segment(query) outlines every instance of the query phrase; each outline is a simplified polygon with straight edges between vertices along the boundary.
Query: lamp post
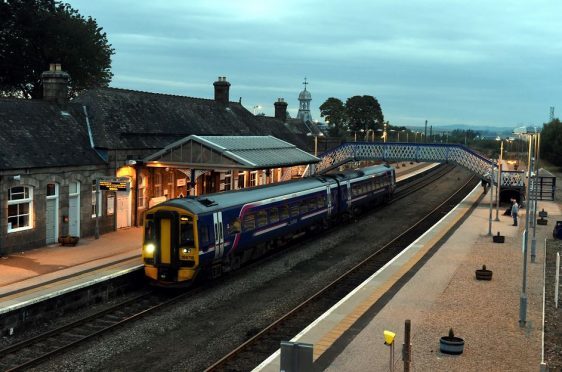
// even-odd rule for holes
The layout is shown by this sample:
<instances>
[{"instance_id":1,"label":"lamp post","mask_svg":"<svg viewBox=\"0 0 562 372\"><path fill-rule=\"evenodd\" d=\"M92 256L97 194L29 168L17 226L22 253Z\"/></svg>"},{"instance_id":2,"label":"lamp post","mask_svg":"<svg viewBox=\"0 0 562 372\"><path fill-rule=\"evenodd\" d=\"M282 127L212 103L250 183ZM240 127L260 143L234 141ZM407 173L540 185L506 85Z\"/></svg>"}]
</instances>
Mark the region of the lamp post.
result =
<instances>
[{"instance_id":1,"label":"lamp post","mask_svg":"<svg viewBox=\"0 0 562 372\"><path fill-rule=\"evenodd\" d=\"M314 156L317 156L318 150L317 152L318 146L318 137L320 137L324 136L324 134L320 132L321 133L315 134L310 132L306 134L308 135L306 136L313 136L314 138Z\"/></svg>"},{"instance_id":2,"label":"lamp post","mask_svg":"<svg viewBox=\"0 0 562 372\"><path fill-rule=\"evenodd\" d=\"M406 142L409 143L409 131L406 131Z\"/></svg>"},{"instance_id":3,"label":"lamp post","mask_svg":"<svg viewBox=\"0 0 562 372\"><path fill-rule=\"evenodd\" d=\"M533 143L532 139L533 135L529 136L528 155L528 173L526 193L527 206L526 208L525 229L523 235L523 268L522 289L520 297L520 302L519 323L522 328L526 325L527 301L527 295L526 291L527 279L527 260L528 242L529 214L529 203L530 188L531 170L533 166L534 160L532 156L532 151Z\"/></svg>"},{"instance_id":4,"label":"lamp post","mask_svg":"<svg viewBox=\"0 0 562 372\"><path fill-rule=\"evenodd\" d=\"M500 193L502 178L502 169L503 163L502 165L503 157L503 140L500 139L500 152L498 160L498 178L496 190L496 214L495 221L500 221L499 216Z\"/></svg>"},{"instance_id":5,"label":"lamp post","mask_svg":"<svg viewBox=\"0 0 562 372\"><path fill-rule=\"evenodd\" d=\"M538 197L538 188L537 190L538 180L539 165L540 155L540 133L535 133L535 164L534 169L533 194L534 198L533 209L533 234L531 246L531 262L535 264L536 258L536 227L537 221L536 216Z\"/></svg>"},{"instance_id":6,"label":"lamp post","mask_svg":"<svg viewBox=\"0 0 562 372\"><path fill-rule=\"evenodd\" d=\"M262 106L258 105L254 105L253 108L253 113L254 117L256 114L256 110L258 110L262 108Z\"/></svg>"}]
</instances>

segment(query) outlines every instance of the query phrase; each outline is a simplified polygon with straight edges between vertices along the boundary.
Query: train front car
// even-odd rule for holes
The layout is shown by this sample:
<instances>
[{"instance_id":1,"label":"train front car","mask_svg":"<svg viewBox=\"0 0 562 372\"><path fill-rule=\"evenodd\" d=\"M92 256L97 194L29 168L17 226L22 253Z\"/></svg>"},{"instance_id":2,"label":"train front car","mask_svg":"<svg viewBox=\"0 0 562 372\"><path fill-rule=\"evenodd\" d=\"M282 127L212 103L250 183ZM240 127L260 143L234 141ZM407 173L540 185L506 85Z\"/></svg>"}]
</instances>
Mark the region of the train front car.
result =
<instances>
[{"instance_id":1,"label":"train front car","mask_svg":"<svg viewBox=\"0 0 562 372\"><path fill-rule=\"evenodd\" d=\"M143 248L142 253L146 277L155 283L166 285L177 284L185 284L192 281L198 273L199 262L197 224L197 216L187 209L163 205L159 205L148 210L145 215Z\"/></svg>"}]
</instances>

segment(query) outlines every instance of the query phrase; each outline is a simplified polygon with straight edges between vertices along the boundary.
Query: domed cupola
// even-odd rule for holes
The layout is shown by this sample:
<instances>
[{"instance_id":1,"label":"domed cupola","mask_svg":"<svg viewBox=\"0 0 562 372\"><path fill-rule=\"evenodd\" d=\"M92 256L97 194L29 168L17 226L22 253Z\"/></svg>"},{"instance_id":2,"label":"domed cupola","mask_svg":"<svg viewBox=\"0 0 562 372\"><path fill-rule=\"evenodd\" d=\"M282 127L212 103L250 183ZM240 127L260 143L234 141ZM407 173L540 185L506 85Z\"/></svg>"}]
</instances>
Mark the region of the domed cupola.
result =
<instances>
[{"instance_id":1,"label":"domed cupola","mask_svg":"<svg viewBox=\"0 0 562 372\"><path fill-rule=\"evenodd\" d=\"M296 117L304 122L308 121L312 122L312 118L310 112L310 103L312 99L310 92L305 88L308 84L306 77L305 78L304 85L305 87L303 91L301 91L298 98L299 102L299 110Z\"/></svg>"}]
</instances>

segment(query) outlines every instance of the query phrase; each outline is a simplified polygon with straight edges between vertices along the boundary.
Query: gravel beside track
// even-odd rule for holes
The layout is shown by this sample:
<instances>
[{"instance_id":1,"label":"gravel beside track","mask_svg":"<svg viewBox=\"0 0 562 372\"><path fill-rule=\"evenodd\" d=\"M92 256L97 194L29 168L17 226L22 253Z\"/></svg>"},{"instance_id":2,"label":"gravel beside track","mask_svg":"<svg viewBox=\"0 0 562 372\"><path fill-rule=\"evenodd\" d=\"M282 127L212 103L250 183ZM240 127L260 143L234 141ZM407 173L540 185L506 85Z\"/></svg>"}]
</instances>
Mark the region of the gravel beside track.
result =
<instances>
[{"instance_id":1,"label":"gravel beside track","mask_svg":"<svg viewBox=\"0 0 562 372\"><path fill-rule=\"evenodd\" d=\"M389 232L403 230L421 215L434 208L470 176L469 172L456 168L437 184L374 212L365 215L360 219L330 231L313 241L249 271L240 272L218 282L206 291L161 312L147 317L133 324L125 326L118 331L71 351L37 367L36 371L162 370L177 371L200 371L305 299L361 260L376 247L380 247L390 240Z\"/></svg>"}]
</instances>

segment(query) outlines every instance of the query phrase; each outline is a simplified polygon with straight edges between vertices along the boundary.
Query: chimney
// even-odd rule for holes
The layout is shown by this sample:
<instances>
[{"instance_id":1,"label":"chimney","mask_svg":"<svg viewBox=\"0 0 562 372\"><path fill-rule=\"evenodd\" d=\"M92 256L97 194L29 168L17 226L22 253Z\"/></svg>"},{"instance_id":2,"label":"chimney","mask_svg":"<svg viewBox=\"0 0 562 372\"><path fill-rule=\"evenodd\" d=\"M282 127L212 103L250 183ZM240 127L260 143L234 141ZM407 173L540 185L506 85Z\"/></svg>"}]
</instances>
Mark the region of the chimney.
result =
<instances>
[{"instance_id":1,"label":"chimney","mask_svg":"<svg viewBox=\"0 0 562 372\"><path fill-rule=\"evenodd\" d=\"M282 120L284 122L286 122L287 116L287 108L288 104L284 101L284 98L278 98L278 101L274 103L275 111L275 118Z\"/></svg>"},{"instance_id":2,"label":"chimney","mask_svg":"<svg viewBox=\"0 0 562 372\"><path fill-rule=\"evenodd\" d=\"M68 97L68 84L70 77L68 73L62 71L60 63L51 63L48 71L43 72L41 75L43 86L43 98L48 101L59 103L63 103L67 101Z\"/></svg>"},{"instance_id":3,"label":"chimney","mask_svg":"<svg viewBox=\"0 0 562 372\"><path fill-rule=\"evenodd\" d=\"M229 103L229 88L231 84L226 80L226 77L221 77L219 76L217 81L213 83L214 87L214 91L215 101L227 107Z\"/></svg>"}]
</instances>

